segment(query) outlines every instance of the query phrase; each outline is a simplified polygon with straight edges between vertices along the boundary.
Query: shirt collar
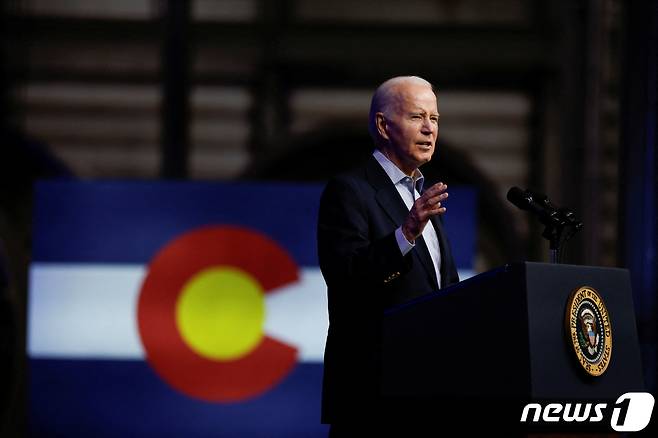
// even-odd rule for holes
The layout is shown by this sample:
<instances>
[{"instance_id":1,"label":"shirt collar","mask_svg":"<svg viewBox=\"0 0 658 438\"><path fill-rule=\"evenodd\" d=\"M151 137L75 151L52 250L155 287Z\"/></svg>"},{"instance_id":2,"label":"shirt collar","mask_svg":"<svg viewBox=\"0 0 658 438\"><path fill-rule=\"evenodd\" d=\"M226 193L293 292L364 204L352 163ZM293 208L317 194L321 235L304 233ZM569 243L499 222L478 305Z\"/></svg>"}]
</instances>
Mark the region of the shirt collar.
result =
<instances>
[{"instance_id":1,"label":"shirt collar","mask_svg":"<svg viewBox=\"0 0 658 438\"><path fill-rule=\"evenodd\" d=\"M373 153L374 157L382 167L388 176L394 184L402 184L409 188L410 192L413 184L415 183L415 189L421 194L424 182L424 177L422 173L419 169L415 170L413 180L401 170L378 149L375 149Z\"/></svg>"}]
</instances>

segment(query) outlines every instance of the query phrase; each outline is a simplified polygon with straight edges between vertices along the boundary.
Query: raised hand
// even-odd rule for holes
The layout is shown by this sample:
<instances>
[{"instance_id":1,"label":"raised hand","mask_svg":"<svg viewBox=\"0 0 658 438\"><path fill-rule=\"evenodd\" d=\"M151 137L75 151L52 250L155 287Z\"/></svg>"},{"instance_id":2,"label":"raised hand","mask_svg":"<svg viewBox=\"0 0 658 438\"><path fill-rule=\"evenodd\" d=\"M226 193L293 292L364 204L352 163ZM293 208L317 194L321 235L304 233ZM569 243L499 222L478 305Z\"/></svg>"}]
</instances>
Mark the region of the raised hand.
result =
<instances>
[{"instance_id":1,"label":"raised hand","mask_svg":"<svg viewBox=\"0 0 658 438\"><path fill-rule=\"evenodd\" d=\"M424 228L431 217L432 216L443 214L446 212L446 208L442 206L442 202L449 196L447 192L447 185L439 182L428 189L415 201L409 213L402 226L402 231L405 237L408 241L413 243L422 233Z\"/></svg>"}]
</instances>

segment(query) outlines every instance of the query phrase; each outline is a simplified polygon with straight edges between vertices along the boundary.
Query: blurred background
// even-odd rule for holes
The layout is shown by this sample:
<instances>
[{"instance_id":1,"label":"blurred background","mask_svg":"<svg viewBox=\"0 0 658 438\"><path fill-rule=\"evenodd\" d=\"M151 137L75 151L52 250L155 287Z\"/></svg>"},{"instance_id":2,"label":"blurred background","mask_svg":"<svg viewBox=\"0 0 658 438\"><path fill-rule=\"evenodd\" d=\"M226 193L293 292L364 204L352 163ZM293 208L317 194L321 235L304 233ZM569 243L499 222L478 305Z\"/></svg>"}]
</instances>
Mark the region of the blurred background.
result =
<instances>
[{"instance_id":1,"label":"blurred background","mask_svg":"<svg viewBox=\"0 0 658 438\"><path fill-rule=\"evenodd\" d=\"M656 105L658 48L656 0L361 0L179 0L25 0L2 2L0 190L1 384L1 436L20 436L25 429L25 331L28 265L30 261L33 182L45 178L158 180L326 181L330 176L353 165L372 148L366 125L370 98L378 84L395 75L418 74L437 86L442 129L437 155L424 172L449 184L475 186L478 192L477 273L514 260L548 261L548 245L541 237L542 227L504 199L509 187L531 188L547 194L556 205L570 207L586 226L567 246L567 263L628 268L631 272L646 383L655 394L657 233L656 196L657 179Z\"/></svg>"}]
</instances>

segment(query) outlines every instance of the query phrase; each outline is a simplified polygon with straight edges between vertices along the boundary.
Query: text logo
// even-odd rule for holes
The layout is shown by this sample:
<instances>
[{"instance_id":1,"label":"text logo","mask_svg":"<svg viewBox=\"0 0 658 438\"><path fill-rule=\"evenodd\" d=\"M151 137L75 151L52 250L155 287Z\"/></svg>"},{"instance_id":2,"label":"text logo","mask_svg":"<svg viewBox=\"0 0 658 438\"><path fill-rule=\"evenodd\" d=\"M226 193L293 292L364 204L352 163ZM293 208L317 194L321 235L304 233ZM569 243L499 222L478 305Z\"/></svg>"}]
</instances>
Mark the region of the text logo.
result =
<instances>
[{"instance_id":1,"label":"text logo","mask_svg":"<svg viewBox=\"0 0 658 438\"><path fill-rule=\"evenodd\" d=\"M655 400L651 393L639 392L632 392L624 394L617 399L612 415L611 422L611 426L615 431L624 432L633 432L642 430L649 424Z\"/></svg>"},{"instance_id":2,"label":"text logo","mask_svg":"<svg viewBox=\"0 0 658 438\"><path fill-rule=\"evenodd\" d=\"M520 421L523 423L527 422L538 423L600 423L608 418L612 430L620 432L635 432L643 430L650 422L654 404L654 398L650 393L642 392L630 392L624 394L617 399L614 405L610 406L606 403L579 402L573 403L549 403L545 405L538 403L530 403L525 406L522 412Z\"/></svg>"}]
</instances>

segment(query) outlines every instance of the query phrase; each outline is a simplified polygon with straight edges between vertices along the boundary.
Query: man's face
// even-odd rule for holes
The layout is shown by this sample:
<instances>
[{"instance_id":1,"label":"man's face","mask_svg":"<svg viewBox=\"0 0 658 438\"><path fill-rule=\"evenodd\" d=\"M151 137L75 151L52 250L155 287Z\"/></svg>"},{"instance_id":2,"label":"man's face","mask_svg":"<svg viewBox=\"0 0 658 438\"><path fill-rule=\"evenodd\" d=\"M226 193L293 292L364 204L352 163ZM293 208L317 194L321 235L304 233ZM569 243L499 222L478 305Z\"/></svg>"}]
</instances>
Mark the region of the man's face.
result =
<instances>
[{"instance_id":1,"label":"man's face","mask_svg":"<svg viewBox=\"0 0 658 438\"><path fill-rule=\"evenodd\" d=\"M434 152L439 130L439 117L436 96L429 86L416 83L405 83L400 85L387 113L383 118L384 123L379 125L380 133L389 140L383 149L388 158L409 176L421 165L429 162Z\"/></svg>"}]
</instances>

